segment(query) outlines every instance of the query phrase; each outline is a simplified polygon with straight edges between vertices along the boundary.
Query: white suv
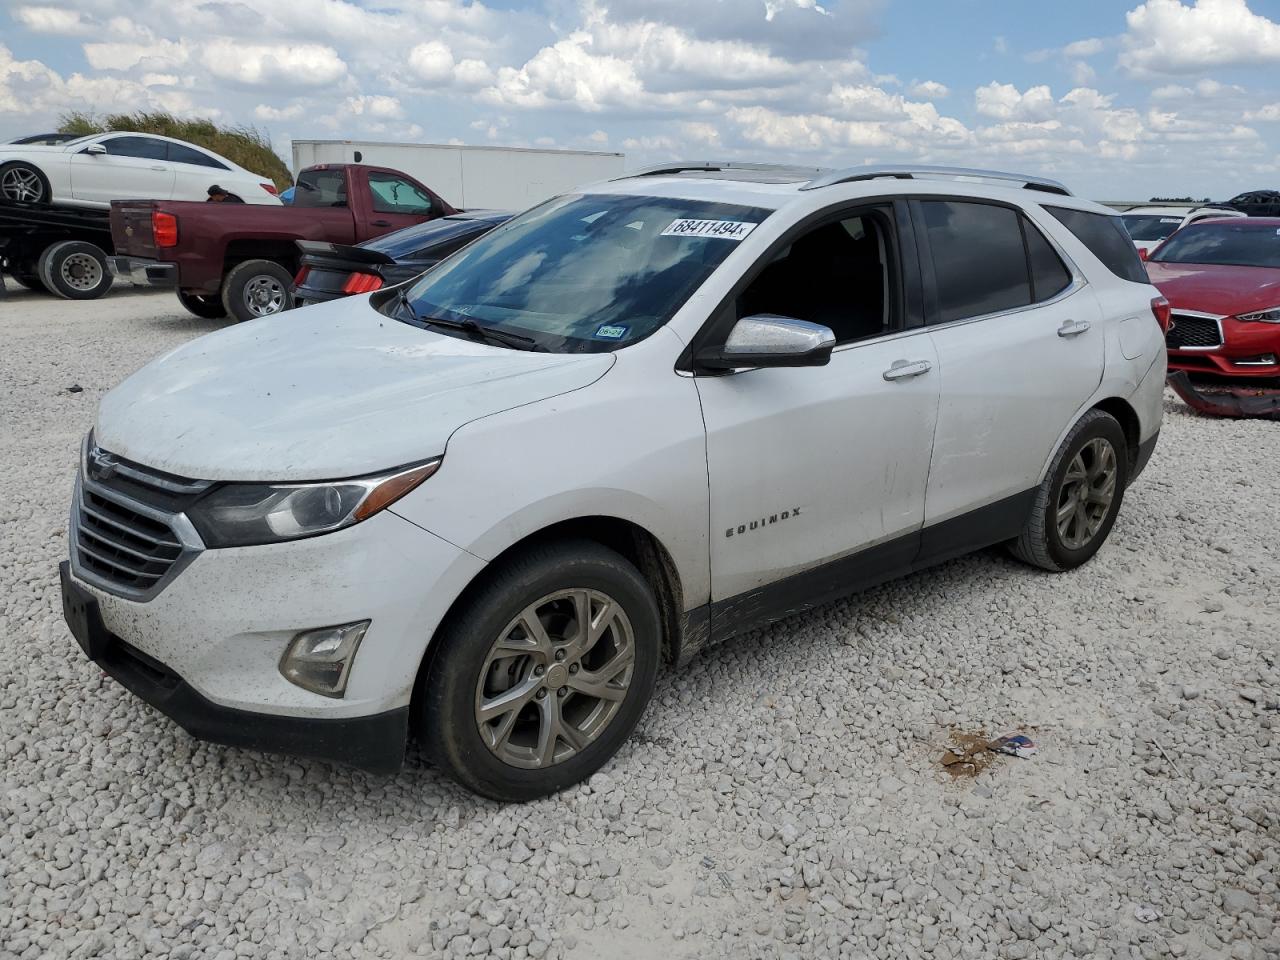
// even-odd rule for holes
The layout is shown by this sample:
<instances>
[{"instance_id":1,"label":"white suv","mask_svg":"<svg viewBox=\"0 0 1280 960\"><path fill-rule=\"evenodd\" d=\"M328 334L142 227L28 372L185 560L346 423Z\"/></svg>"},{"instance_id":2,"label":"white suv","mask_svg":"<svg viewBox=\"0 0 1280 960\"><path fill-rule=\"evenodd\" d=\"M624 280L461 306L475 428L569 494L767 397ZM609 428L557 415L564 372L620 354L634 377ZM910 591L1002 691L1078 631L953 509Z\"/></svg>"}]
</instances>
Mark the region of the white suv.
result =
<instances>
[{"instance_id":1,"label":"white suv","mask_svg":"<svg viewBox=\"0 0 1280 960\"><path fill-rule=\"evenodd\" d=\"M678 666L708 645L856 590L995 543L1046 570L1068 570L1088 560L1108 536L1127 487L1150 457L1161 422L1166 313L1116 215L1048 180L943 168L861 168L825 173L759 165L681 164L645 171L546 202L474 242L413 283L238 326L195 340L146 366L106 396L85 449L72 510L71 555L62 572L66 619L91 660L199 738L392 771L412 729L447 773L486 796L517 801L561 789L600 768L631 733L649 700L661 661Z\"/></svg>"}]
</instances>

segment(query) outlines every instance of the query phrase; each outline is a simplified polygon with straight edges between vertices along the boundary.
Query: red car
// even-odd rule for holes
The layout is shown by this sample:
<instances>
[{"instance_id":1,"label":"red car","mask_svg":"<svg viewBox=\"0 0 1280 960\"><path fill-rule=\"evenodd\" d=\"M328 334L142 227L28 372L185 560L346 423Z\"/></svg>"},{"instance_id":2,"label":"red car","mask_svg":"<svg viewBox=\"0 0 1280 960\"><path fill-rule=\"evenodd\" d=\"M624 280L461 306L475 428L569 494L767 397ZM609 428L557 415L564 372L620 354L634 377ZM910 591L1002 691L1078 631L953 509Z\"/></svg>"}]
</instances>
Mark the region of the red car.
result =
<instances>
[{"instance_id":1,"label":"red car","mask_svg":"<svg viewBox=\"0 0 1280 960\"><path fill-rule=\"evenodd\" d=\"M1169 370L1233 377L1280 377L1280 218L1243 218L1200 221L1177 231L1151 253L1146 266L1151 281L1171 303L1172 319L1166 336Z\"/></svg>"}]
</instances>

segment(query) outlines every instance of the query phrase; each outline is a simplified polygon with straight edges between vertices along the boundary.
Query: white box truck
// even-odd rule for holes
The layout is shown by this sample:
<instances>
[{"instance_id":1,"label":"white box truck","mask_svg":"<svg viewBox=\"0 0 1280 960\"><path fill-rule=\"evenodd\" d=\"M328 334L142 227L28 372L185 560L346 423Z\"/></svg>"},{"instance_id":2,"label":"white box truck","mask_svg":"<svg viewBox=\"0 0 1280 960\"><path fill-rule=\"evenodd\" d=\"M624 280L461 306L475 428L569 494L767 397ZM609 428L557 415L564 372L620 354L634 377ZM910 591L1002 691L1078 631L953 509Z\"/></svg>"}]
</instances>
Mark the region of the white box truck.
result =
<instances>
[{"instance_id":1,"label":"white box truck","mask_svg":"<svg viewBox=\"0 0 1280 960\"><path fill-rule=\"evenodd\" d=\"M293 140L294 174L308 166L326 163L362 163L398 169L415 177L459 209L488 208L522 210L555 195L584 184L622 175L626 158L621 153L480 146L449 145L343 140Z\"/></svg>"}]
</instances>

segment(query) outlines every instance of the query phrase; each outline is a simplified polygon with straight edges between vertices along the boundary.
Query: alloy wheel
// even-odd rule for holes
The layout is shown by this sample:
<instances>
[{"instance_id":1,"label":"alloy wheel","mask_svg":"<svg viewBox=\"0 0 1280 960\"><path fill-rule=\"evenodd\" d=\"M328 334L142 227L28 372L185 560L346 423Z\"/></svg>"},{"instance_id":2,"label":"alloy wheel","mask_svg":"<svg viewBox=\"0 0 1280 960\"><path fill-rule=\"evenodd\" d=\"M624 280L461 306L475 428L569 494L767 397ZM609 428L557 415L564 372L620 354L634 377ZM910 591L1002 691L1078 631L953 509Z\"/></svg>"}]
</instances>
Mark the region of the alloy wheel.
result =
<instances>
[{"instance_id":1,"label":"alloy wheel","mask_svg":"<svg viewBox=\"0 0 1280 960\"><path fill-rule=\"evenodd\" d=\"M8 200L18 202L37 202L41 200L44 192L43 185L39 177L34 171L21 167L16 167L4 172L0 180L0 193Z\"/></svg>"},{"instance_id":2,"label":"alloy wheel","mask_svg":"<svg viewBox=\"0 0 1280 960\"><path fill-rule=\"evenodd\" d=\"M1118 472L1116 451L1111 442L1103 437L1096 437L1087 442L1072 459L1061 484L1055 514L1058 533L1064 547L1078 551L1090 543L1104 523L1115 497Z\"/></svg>"},{"instance_id":3,"label":"alloy wheel","mask_svg":"<svg viewBox=\"0 0 1280 960\"><path fill-rule=\"evenodd\" d=\"M576 755L599 737L617 715L630 685L635 667L635 637L629 617L618 602L600 591L582 588L558 591L531 604L515 617L493 642L478 679L475 698L475 722L488 749L508 765L528 769L546 768Z\"/></svg>"},{"instance_id":4,"label":"alloy wheel","mask_svg":"<svg viewBox=\"0 0 1280 960\"><path fill-rule=\"evenodd\" d=\"M246 309L254 316L261 317L280 313L284 307L286 292L284 286L276 278L268 276L260 276L250 279L244 288L243 298Z\"/></svg>"}]
</instances>

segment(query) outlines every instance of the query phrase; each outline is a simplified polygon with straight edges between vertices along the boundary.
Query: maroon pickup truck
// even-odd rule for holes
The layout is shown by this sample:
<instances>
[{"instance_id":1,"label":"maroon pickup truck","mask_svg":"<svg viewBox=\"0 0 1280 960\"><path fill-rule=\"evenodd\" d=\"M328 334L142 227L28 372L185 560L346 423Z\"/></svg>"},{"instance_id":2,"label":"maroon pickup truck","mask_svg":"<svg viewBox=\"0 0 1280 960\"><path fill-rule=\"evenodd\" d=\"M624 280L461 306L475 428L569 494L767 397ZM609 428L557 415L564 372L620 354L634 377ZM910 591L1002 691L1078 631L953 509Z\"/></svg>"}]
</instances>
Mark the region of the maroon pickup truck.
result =
<instances>
[{"instance_id":1,"label":"maroon pickup truck","mask_svg":"<svg viewBox=\"0 0 1280 960\"><path fill-rule=\"evenodd\" d=\"M113 273L134 283L177 288L179 299L188 310L200 317L245 320L281 312L291 305L293 278L298 268L298 239L351 245L411 225L457 212L445 201L410 176L391 169L355 164L331 164L308 167L299 174L291 206L248 205L231 202L115 201L109 218L116 255L110 259Z\"/></svg>"}]
</instances>

